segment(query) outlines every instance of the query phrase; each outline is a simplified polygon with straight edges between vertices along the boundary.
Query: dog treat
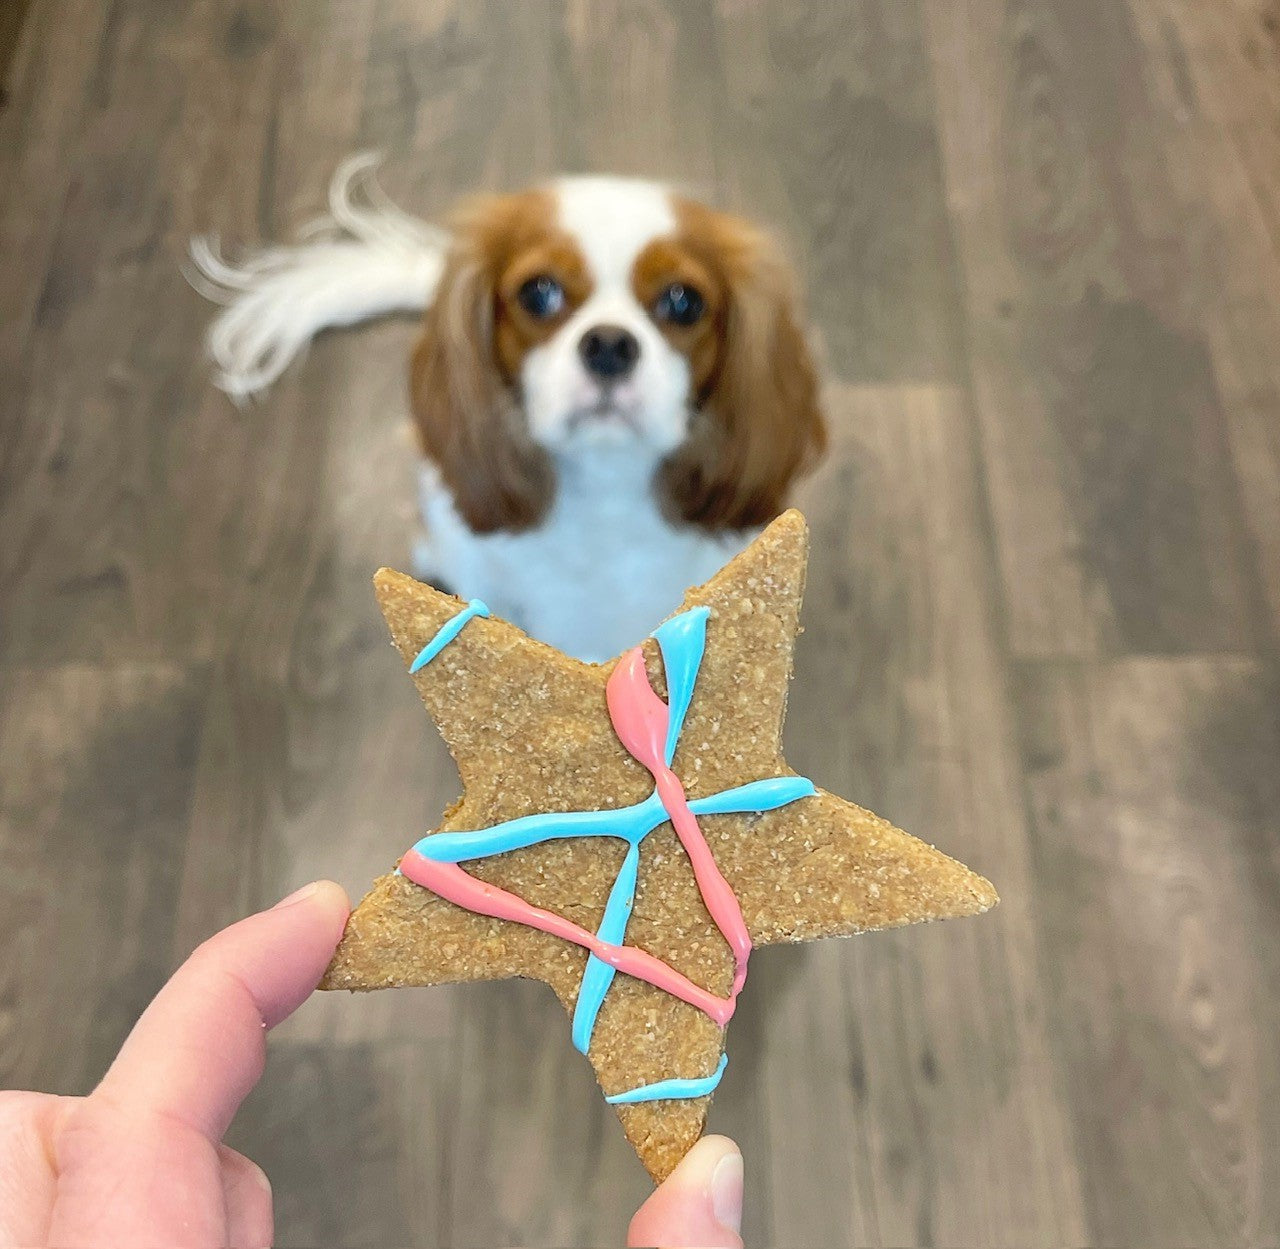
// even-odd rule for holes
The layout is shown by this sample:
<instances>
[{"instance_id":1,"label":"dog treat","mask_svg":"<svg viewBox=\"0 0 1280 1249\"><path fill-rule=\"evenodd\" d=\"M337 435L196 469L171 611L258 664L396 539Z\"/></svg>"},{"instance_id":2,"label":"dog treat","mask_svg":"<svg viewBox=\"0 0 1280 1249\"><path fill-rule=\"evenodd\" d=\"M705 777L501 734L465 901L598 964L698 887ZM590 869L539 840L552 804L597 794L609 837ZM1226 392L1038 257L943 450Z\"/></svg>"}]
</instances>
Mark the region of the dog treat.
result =
<instances>
[{"instance_id":1,"label":"dog treat","mask_svg":"<svg viewBox=\"0 0 1280 1249\"><path fill-rule=\"evenodd\" d=\"M641 645L602 667L575 661L470 605L386 569L374 579L380 605L420 693L459 766L464 794L356 908L321 988L360 990L525 976L546 981L570 1013L572 1042L590 1061L631 1142L655 1181L665 1178L702 1132L712 1092L725 1071L725 1036L755 947L984 912L998 901L991 884L965 867L854 804L828 794L786 768L780 738L806 566L807 530L801 514L791 510L702 587L689 591L682 609Z\"/></svg>"}]
</instances>

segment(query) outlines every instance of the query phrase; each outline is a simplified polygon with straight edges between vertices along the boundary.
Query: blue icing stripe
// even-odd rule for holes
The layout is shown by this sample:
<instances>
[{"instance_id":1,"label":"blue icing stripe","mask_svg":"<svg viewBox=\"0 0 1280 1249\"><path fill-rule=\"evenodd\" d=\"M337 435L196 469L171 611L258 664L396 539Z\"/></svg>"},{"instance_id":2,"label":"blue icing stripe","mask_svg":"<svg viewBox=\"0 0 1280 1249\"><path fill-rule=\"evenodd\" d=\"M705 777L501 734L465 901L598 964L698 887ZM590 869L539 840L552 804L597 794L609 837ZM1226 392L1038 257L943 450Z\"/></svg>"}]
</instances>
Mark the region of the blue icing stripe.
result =
<instances>
[{"instance_id":1,"label":"blue icing stripe","mask_svg":"<svg viewBox=\"0 0 1280 1249\"><path fill-rule=\"evenodd\" d=\"M695 815L772 811L802 798L816 796L817 789L806 777L786 776L752 782L706 797L688 800L690 809Z\"/></svg>"},{"instance_id":2,"label":"blue icing stripe","mask_svg":"<svg viewBox=\"0 0 1280 1249\"><path fill-rule=\"evenodd\" d=\"M646 802L605 812L572 812L539 814L517 818L482 830L433 833L421 839L414 847L418 853L437 862L457 863L536 845L551 840L606 835L638 840L632 826L644 825L638 831L640 837L667 816L662 812L654 822L645 808L652 804Z\"/></svg>"},{"instance_id":3,"label":"blue icing stripe","mask_svg":"<svg viewBox=\"0 0 1280 1249\"><path fill-rule=\"evenodd\" d=\"M452 641L456 638L466 624L473 618L490 616L490 609L480 599L472 599L463 609L445 623L415 658L409 669L411 675L416 673L430 662Z\"/></svg>"},{"instance_id":4,"label":"blue icing stripe","mask_svg":"<svg viewBox=\"0 0 1280 1249\"><path fill-rule=\"evenodd\" d=\"M706 625L711 610L706 607L698 607L682 613L660 625L653 634L661 650L668 688L669 720L665 754L667 765L671 764L692 696L705 650Z\"/></svg>"},{"instance_id":5,"label":"blue icing stripe","mask_svg":"<svg viewBox=\"0 0 1280 1249\"><path fill-rule=\"evenodd\" d=\"M572 1042L580 1052L587 1054L593 1029L604 999L617 970L591 953L588 958L572 1021ZM600 939L613 945L623 944L636 892L639 862L639 840L630 845L607 902L603 918L597 933Z\"/></svg>"},{"instance_id":6,"label":"blue icing stripe","mask_svg":"<svg viewBox=\"0 0 1280 1249\"><path fill-rule=\"evenodd\" d=\"M611 1104L630 1104L657 1100L694 1098L710 1094L720 1082L728 1062L727 1055L722 1055L716 1070L711 1076L694 1079L677 1078L665 1080L606 1097L606 1101Z\"/></svg>"},{"instance_id":7,"label":"blue icing stripe","mask_svg":"<svg viewBox=\"0 0 1280 1249\"><path fill-rule=\"evenodd\" d=\"M597 936L608 945L623 946L637 888L640 844L652 831L670 820L656 791L639 803L604 811L543 813L518 818L481 830L429 834L415 845L416 852L436 862L459 863L564 838L610 836L627 842L628 850L608 898ZM664 748L668 766L674 756L704 655L709 608L699 606L670 619L653 632L662 653L668 689L669 724ZM698 816L771 811L817 793L806 777L786 776L759 780L687 802L691 812ZM617 970L590 953L572 1019L572 1044L586 1055L597 1018ZM715 1073L698 1079L668 1079L606 1098L613 1104L705 1096L718 1086L728 1058L723 1056ZM415 660L409 672L417 672L449 644L472 617L490 615L487 606L476 599L445 624Z\"/></svg>"}]
</instances>

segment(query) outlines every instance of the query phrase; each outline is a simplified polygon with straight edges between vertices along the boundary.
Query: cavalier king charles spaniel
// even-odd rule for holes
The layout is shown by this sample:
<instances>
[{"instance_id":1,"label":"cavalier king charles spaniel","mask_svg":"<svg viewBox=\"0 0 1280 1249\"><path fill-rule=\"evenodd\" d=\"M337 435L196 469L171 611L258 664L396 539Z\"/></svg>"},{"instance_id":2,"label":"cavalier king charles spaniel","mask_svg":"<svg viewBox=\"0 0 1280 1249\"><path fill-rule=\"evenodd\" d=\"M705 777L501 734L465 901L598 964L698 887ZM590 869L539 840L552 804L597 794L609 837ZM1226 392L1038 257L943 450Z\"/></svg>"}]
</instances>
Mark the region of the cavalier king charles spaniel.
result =
<instances>
[{"instance_id":1,"label":"cavalier king charles spaniel","mask_svg":"<svg viewBox=\"0 0 1280 1249\"><path fill-rule=\"evenodd\" d=\"M536 189L472 200L443 233L398 211L368 178L373 162L363 156L343 166L331 187L331 214L297 247L271 249L236 267L222 259L213 240L195 241L193 283L227 306L209 334L220 383L234 397L258 392L276 377L317 330L395 311L426 310L409 368L412 411L423 455L419 494L426 533L416 553L417 574L464 597L477 597L536 637L585 660L604 661L633 643L678 606L685 588L706 579L784 508L789 487L826 445L814 369L801 326L791 273L768 238L751 225L652 182L612 177L566 177Z\"/></svg>"}]
</instances>

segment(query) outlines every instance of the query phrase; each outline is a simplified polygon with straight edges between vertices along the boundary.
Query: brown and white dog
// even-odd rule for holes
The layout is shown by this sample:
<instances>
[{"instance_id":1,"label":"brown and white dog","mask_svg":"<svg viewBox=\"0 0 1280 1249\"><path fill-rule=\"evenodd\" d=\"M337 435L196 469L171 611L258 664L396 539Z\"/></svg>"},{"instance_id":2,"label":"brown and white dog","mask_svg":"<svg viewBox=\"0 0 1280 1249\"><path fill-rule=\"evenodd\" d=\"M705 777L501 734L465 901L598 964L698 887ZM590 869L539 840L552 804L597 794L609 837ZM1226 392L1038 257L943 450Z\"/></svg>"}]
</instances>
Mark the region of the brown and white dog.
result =
<instances>
[{"instance_id":1,"label":"brown and white dog","mask_svg":"<svg viewBox=\"0 0 1280 1249\"><path fill-rule=\"evenodd\" d=\"M632 644L679 604L684 588L709 576L784 507L789 486L826 443L812 363L800 324L791 274L767 238L751 225L646 181L606 177L566 177L541 188L473 200L458 213L447 236L398 212L369 181L359 203L351 190L372 166L364 157L341 170L331 191L331 216L308 244L266 252L235 269L202 240L192 249L202 290L228 304L209 335L222 386L235 396L256 392L276 377L317 329L395 311L426 309L410 368L412 408L424 454L419 495L427 534L417 553L418 574L475 598L545 641L584 659L603 660Z\"/></svg>"}]
</instances>

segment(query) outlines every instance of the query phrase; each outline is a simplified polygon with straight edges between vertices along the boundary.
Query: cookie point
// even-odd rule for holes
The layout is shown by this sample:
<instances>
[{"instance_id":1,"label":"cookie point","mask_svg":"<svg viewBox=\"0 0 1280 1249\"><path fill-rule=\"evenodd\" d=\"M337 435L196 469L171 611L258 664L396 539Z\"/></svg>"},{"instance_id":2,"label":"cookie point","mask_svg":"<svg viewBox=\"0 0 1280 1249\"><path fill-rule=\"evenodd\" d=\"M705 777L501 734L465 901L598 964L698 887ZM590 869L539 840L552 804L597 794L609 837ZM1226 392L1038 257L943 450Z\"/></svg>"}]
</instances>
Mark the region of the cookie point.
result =
<instances>
[{"instance_id":1,"label":"cookie point","mask_svg":"<svg viewBox=\"0 0 1280 1249\"><path fill-rule=\"evenodd\" d=\"M798 509L790 508L783 512L766 526L757 541L766 546L774 549L797 546L802 548L807 552L809 537L809 526L804 516Z\"/></svg>"},{"instance_id":2,"label":"cookie point","mask_svg":"<svg viewBox=\"0 0 1280 1249\"><path fill-rule=\"evenodd\" d=\"M444 603L462 605L463 601L409 575L391 568L385 567L378 570L373 579L375 597L385 617L389 605L399 602L443 601Z\"/></svg>"},{"instance_id":3,"label":"cookie point","mask_svg":"<svg viewBox=\"0 0 1280 1249\"><path fill-rule=\"evenodd\" d=\"M977 909L976 913L984 913L992 909L999 904L1000 900L998 893L989 880L975 874L974 883L974 896Z\"/></svg>"},{"instance_id":4,"label":"cookie point","mask_svg":"<svg viewBox=\"0 0 1280 1249\"><path fill-rule=\"evenodd\" d=\"M417 584L408 575L386 566L378 569L372 579L376 595L380 601L385 594L401 589L408 585Z\"/></svg>"},{"instance_id":5,"label":"cookie point","mask_svg":"<svg viewBox=\"0 0 1280 1249\"><path fill-rule=\"evenodd\" d=\"M799 530L807 533L808 529L807 521L803 513L798 508L788 508L782 513L770 524L769 528L777 527L780 531L793 530Z\"/></svg>"}]
</instances>

